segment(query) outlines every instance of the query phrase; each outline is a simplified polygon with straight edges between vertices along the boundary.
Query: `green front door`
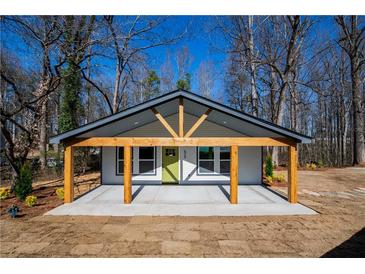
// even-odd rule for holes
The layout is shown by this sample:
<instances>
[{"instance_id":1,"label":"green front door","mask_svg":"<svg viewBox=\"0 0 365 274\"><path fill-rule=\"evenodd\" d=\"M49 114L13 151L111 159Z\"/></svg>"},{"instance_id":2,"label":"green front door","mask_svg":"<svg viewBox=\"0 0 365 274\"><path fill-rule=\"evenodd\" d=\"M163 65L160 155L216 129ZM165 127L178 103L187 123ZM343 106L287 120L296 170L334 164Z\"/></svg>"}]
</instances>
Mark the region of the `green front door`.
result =
<instances>
[{"instance_id":1,"label":"green front door","mask_svg":"<svg viewBox=\"0 0 365 274\"><path fill-rule=\"evenodd\" d=\"M178 147L163 147L162 150L162 183L168 183L177 184L179 181L179 168L178 164L179 156L179 152Z\"/></svg>"}]
</instances>

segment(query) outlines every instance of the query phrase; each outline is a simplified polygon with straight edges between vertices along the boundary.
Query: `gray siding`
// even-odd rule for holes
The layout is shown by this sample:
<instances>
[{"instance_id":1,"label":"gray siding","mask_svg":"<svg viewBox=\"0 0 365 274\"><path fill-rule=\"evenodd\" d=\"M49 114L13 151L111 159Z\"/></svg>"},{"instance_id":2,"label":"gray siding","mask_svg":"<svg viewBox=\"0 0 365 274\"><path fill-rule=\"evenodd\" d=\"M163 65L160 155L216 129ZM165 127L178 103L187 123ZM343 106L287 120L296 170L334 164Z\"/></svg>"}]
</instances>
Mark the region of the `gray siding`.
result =
<instances>
[{"instance_id":1,"label":"gray siding","mask_svg":"<svg viewBox=\"0 0 365 274\"><path fill-rule=\"evenodd\" d=\"M238 132L217 124L213 122L208 121L204 121L193 135L192 137L239 137L246 136ZM124 133L117 135L123 137L171 137L170 133L167 131L160 121L154 121L154 122L144 125ZM184 113L184 132L187 132L189 130L199 117ZM174 114L165 118L173 129L178 132L177 126L178 124L178 114Z\"/></svg>"}]
</instances>

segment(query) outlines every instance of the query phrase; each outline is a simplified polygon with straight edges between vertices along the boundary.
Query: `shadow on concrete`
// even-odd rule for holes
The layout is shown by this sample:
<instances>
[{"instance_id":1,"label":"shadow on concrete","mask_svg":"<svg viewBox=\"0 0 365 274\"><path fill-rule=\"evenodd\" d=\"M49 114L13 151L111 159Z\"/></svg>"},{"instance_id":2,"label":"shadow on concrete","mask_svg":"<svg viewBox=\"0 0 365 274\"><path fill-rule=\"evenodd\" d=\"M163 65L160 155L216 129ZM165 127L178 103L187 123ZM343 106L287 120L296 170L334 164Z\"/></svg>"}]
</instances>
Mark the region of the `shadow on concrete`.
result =
<instances>
[{"instance_id":1,"label":"shadow on concrete","mask_svg":"<svg viewBox=\"0 0 365 274\"><path fill-rule=\"evenodd\" d=\"M275 194L280 197L286 201L288 201L288 200L287 196L286 196L279 192L274 190L274 189L271 188L266 186L267 185L261 184L263 185L260 185L269 191Z\"/></svg>"},{"instance_id":2,"label":"shadow on concrete","mask_svg":"<svg viewBox=\"0 0 365 274\"><path fill-rule=\"evenodd\" d=\"M90 189L87 191L81 194L80 193L77 197L74 193L74 201L75 201L84 196L85 196L91 192L102 186L102 184L100 184L95 187L91 189Z\"/></svg>"},{"instance_id":3,"label":"shadow on concrete","mask_svg":"<svg viewBox=\"0 0 365 274\"><path fill-rule=\"evenodd\" d=\"M230 202L230 195L222 185L218 185L218 187L226 197Z\"/></svg>"},{"instance_id":4,"label":"shadow on concrete","mask_svg":"<svg viewBox=\"0 0 365 274\"><path fill-rule=\"evenodd\" d=\"M140 185L136 191L132 194L132 202L134 200L143 189L145 186L146 185Z\"/></svg>"},{"instance_id":5,"label":"shadow on concrete","mask_svg":"<svg viewBox=\"0 0 365 274\"><path fill-rule=\"evenodd\" d=\"M324 258L365 258L365 228L363 228L363 229L359 231L350 238L336 247L322 255L321 257Z\"/></svg>"}]
</instances>

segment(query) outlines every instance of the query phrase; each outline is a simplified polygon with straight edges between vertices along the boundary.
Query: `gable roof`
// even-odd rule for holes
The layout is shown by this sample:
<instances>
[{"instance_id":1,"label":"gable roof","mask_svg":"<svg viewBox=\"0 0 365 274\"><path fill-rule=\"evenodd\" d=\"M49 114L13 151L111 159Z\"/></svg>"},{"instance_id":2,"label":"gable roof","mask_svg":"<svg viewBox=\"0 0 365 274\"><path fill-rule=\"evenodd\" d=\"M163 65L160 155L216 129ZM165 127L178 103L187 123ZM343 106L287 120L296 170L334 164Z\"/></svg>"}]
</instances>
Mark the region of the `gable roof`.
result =
<instances>
[{"instance_id":1,"label":"gable roof","mask_svg":"<svg viewBox=\"0 0 365 274\"><path fill-rule=\"evenodd\" d=\"M179 89L165 94L147 101L143 103L133 106L122 111L100 119L77 128L52 137L50 139L50 143L59 143L68 139L75 138L80 135L117 121L130 116L160 105L178 98L182 97L199 104L239 119L243 121L270 131L283 136L291 138L300 143L311 143L311 137L293 131L262 119L229 107L191 92Z\"/></svg>"}]
</instances>

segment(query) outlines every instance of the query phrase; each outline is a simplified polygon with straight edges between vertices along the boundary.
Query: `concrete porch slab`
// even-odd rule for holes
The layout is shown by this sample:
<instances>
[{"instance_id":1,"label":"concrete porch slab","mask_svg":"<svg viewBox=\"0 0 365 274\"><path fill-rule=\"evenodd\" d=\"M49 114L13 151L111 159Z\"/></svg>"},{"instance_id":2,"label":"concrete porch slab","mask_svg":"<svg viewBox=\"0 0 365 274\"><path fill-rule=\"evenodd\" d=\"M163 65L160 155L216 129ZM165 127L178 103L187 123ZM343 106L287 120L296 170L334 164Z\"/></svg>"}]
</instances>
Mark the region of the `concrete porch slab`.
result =
<instances>
[{"instance_id":1,"label":"concrete porch slab","mask_svg":"<svg viewBox=\"0 0 365 274\"><path fill-rule=\"evenodd\" d=\"M127 205L123 204L123 186L111 185L103 185L81 197L72 203L68 204L62 205L46 213L46 215L81 215L104 216L174 216L251 216L274 215L305 215L318 214L309 208L300 204L291 204L277 194L262 186L258 185L240 185L238 189L238 199L239 203L235 205L231 205L228 200L229 190L229 186L225 185L196 185L192 186L182 185L133 185L132 189L133 195L133 200L131 204Z\"/></svg>"}]
</instances>

